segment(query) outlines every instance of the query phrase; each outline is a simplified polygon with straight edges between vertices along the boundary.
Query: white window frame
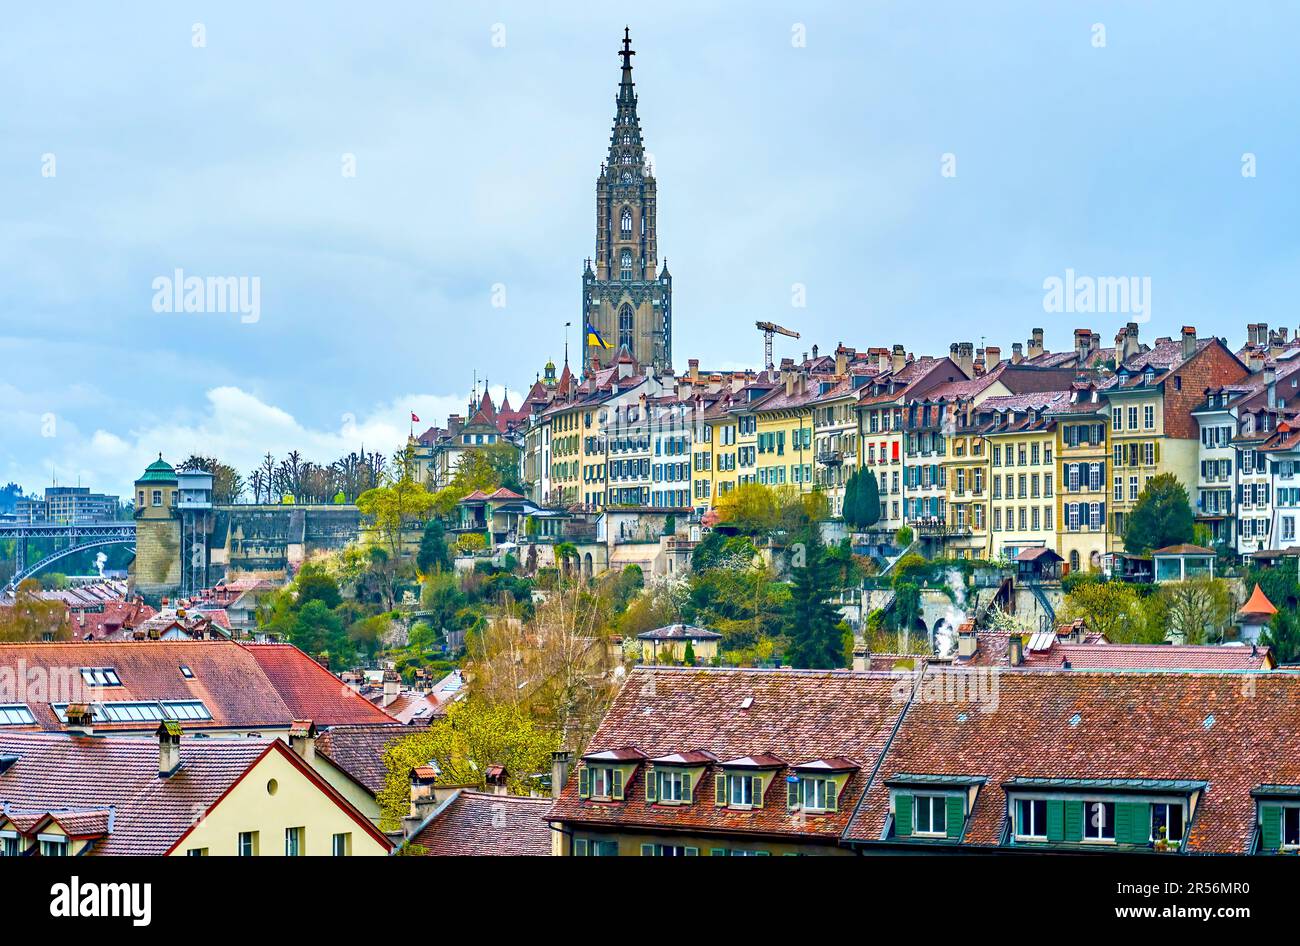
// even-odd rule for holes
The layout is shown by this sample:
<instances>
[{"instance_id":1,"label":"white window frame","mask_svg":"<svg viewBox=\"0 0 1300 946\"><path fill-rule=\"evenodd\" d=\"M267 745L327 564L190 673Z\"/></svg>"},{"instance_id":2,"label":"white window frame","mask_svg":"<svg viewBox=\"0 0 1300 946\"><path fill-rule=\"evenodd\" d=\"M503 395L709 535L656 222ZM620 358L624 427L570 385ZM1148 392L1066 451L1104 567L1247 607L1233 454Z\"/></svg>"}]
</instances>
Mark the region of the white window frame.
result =
<instances>
[{"instance_id":1,"label":"white window frame","mask_svg":"<svg viewBox=\"0 0 1300 946\"><path fill-rule=\"evenodd\" d=\"M1015 827L1015 839L1021 841L1047 841L1047 798L1016 797L1013 804ZM1029 813L1029 830L1025 830L1026 826L1022 817L1021 805L1027 805ZM1042 824L1038 823L1038 816L1035 812L1035 806L1041 806L1042 816Z\"/></svg>"},{"instance_id":2,"label":"white window frame","mask_svg":"<svg viewBox=\"0 0 1300 946\"><path fill-rule=\"evenodd\" d=\"M947 801L950 795L917 793L913 795L913 835L923 837L947 837ZM923 830L921 826L921 813L923 804L925 805L927 828ZM943 825L937 829L934 825L936 809Z\"/></svg>"}]
</instances>

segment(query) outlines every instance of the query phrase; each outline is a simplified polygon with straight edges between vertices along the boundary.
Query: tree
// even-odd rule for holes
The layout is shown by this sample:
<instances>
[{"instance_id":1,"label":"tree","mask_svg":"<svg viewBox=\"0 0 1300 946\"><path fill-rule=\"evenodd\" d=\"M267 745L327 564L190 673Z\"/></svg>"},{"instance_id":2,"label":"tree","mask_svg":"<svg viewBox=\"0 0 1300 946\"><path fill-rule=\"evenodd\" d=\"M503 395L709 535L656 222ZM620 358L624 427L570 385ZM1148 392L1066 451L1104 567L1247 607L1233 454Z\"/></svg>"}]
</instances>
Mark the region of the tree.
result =
<instances>
[{"instance_id":1,"label":"tree","mask_svg":"<svg viewBox=\"0 0 1300 946\"><path fill-rule=\"evenodd\" d=\"M340 590L337 582L322 565L315 562L305 563L294 580L297 591L297 603L299 608L312 601L318 600L331 610L339 606L342 600Z\"/></svg>"},{"instance_id":2,"label":"tree","mask_svg":"<svg viewBox=\"0 0 1300 946\"><path fill-rule=\"evenodd\" d=\"M406 524L426 518L434 507L434 496L414 477L415 465L413 444L408 444L397 456L399 461L394 472L386 477L383 485L368 490L357 497L356 504L361 513L371 518L377 533L387 545L394 558L400 558L402 550L402 530Z\"/></svg>"},{"instance_id":3,"label":"tree","mask_svg":"<svg viewBox=\"0 0 1300 946\"><path fill-rule=\"evenodd\" d=\"M1153 550L1173 545L1193 542L1194 534L1194 519L1186 489L1172 473L1156 475L1147 483L1127 521L1124 533L1124 545L1127 552L1134 555L1146 554Z\"/></svg>"},{"instance_id":4,"label":"tree","mask_svg":"<svg viewBox=\"0 0 1300 946\"><path fill-rule=\"evenodd\" d=\"M41 585L36 579L28 578L18 584L13 603L7 606L0 606L0 642L37 642L45 640L69 640L72 636L72 629L67 606L61 600L46 600L40 597Z\"/></svg>"},{"instance_id":5,"label":"tree","mask_svg":"<svg viewBox=\"0 0 1300 946\"><path fill-rule=\"evenodd\" d=\"M244 478L233 467L215 458L194 454L179 464L176 470L184 472L204 472L213 475L213 484L212 499L215 504L232 504L240 501L246 489Z\"/></svg>"},{"instance_id":6,"label":"tree","mask_svg":"<svg viewBox=\"0 0 1300 946\"><path fill-rule=\"evenodd\" d=\"M1279 610L1272 618L1269 627L1263 630L1260 636L1260 642L1272 649L1274 657L1280 665L1300 661L1300 620L1295 611Z\"/></svg>"},{"instance_id":7,"label":"tree","mask_svg":"<svg viewBox=\"0 0 1300 946\"><path fill-rule=\"evenodd\" d=\"M741 483L734 489L719 498L715 504L719 525L729 526L733 531L750 536L767 535L776 529L780 521L781 510L775 492L767 486L757 483Z\"/></svg>"},{"instance_id":8,"label":"tree","mask_svg":"<svg viewBox=\"0 0 1300 946\"><path fill-rule=\"evenodd\" d=\"M1233 598L1227 580L1204 575L1177 582L1167 582L1160 585L1158 594L1166 610L1170 630L1179 635L1184 644L1202 644L1207 642L1207 637L1220 638L1223 626L1234 614Z\"/></svg>"},{"instance_id":9,"label":"tree","mask_svg":"<svg viewBox=\"0 0 1300 946\"><path fill-rule=\"evenodd\" d=\"M417 567L422 574L430 574L435 571L451 569L452 561L446 540L445 526L440 518L434 517L426 523L417 556Z\"/></svg>"},{"instance_id":10,"label":"tree","mask_svg":"<svg viewBox=\"0 0 1300 946\"><path fill-rule=\"evenodd\" d=\"M790 598L784 612L784 630L789 642L786 659L796 668L828 669L845 666L846 648L840 614L827 600L837 591L836 566L828 556L817 526L813 524L799 535L800 541L792 547Z\"/></svg>"},{"instance_id":11,"label":"tree","mask_svg":"<svg viewBox=\"0 0 1300 946\"><path fill-rule=\"evenodd\" d=\"M683 654L683 665L692 667L696 665L696 656L692 641L688 639Z\"/></svg>"},{"instance_id":12,"label":"tree","mask_svg":"<svg viewBox=\"0 0 1300 946\"><path fill-rule=\"evenodd\" d=\"M435 764L442 783L485 787L485 773L490 765L504 766L509 790L514 794L526 795L543 788L538 774L550 772L551 754L562 746L558 733L541 728L526 712L507 704L472 699L451 704L445 717L388 746L382 751L387 774L377 798L381 806L381 830L396 831L409 811L411 772L420 765Z\"/></svg>"},{"instance_id":13,"label":"tree","mask_svg":"<svg viewBox=\"0 0 1300 946\"><path fill-rule=\"evenodd\" d=\"M877 479L873 472L864 468L858 468L851 476L845 488L843 515L845 522L855 529L864 530L876 524L880 517L880 503Z\"/></svg>"},{"instance_id":14,"label":"tree","mask_svg":"<svg viewBox=\"0 0 1300 946\"><path fill-rule=\"evenodd\" d=\"M910 527L905 525L898 528L895 533L894 540L895 545L904 549L910 546L914 540L914 535L913 531Z\"/></svg>"},{"instance_id":15,"label":"tree","mask_svg":"<svg viewBox=\"0 0 1300 946\"><path fill-rule=\"evenodd\" d=\"M1068 595L1058 617L1062 622L1083 618L1090 629L1103 635L1113 643L1159 643L1167 635L1161 608L1163 601L1157 594L1142 600L1132 585L1117 581L1082 582Z\"/></svg>"}]
</instances>

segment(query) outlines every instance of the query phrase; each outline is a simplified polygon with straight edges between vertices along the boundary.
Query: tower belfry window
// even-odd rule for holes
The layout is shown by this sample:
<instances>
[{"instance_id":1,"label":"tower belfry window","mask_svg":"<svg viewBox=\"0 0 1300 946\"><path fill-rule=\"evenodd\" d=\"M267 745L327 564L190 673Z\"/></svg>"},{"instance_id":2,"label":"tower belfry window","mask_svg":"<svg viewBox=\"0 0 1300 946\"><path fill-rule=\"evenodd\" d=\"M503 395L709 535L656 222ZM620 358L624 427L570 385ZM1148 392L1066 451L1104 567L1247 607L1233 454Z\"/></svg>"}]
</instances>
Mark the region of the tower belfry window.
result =
<instances>
[{"instance_id":1,"label":"tower belfry window","mask_svg":"<svg viewBox=\"0 0 1300 946\"><path fill-rule=\"evenodd\" d=\"M625 250L621 253L620 260L620 278L625 281L630 281L633 277L633 258L630 250Z\"/></svg>"},{"instance_id":2,"label":"tower belfry window","mask_svg":"<svg viewBox=\"0 0 1300 946\"><path fill-rule=\"evenodd\" d=\"M624 237L629 237L632 233L632 214L630 209L625 208L622 213L621 218L621 232Z\"/></svg>"}]
</instances>

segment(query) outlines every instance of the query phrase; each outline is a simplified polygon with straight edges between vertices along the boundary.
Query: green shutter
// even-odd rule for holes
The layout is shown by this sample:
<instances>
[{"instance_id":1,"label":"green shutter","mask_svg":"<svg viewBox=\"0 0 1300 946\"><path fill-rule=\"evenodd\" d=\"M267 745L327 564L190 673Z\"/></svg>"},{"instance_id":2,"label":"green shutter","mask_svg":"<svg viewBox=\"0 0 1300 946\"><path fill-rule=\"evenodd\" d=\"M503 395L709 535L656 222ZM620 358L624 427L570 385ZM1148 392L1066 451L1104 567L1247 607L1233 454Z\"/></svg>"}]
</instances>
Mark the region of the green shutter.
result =
<instances>
[{"instance_id":1,"label":"green shutter","mask_svg":"<svg viewBox=\"0 0 1300 946\"><path fill-rule=\"evenodd\" d=\"M1082 842L1084 830L1085 803L1080 801L1063 802L1064 810L1064 840L1071 842ZM1049 826L1050 824L1050 812L1049 814Z\"/></svg>"},{"instance_id":2,"label":"green shutter","mask_svg":"<svg viewBox=\"0 0 1300 946\"><path fill-rule=\"evenodd\" d=\"M1282 809L1280 805L1272 804L1265 804L1259 806L1259 814L1262 833L1262 846L1265 851L1275 852L1281 848Z\"/></svg>"},{"instance_id":3,"label":"green shutter","mask_svg":"<svg viewBox=\"0 0 1300 946\"><path fill-rule=\"evenodd\" d=\"M645 796L647 802L656 802L656 774L652 766L647 766L645 776Z\"/></svg>"},{"instance_id":4,"label":"green shutter","mask_svg":"<svg viewBox=\"0 0 1300 946\"><path fill-rule=\"evenodd\" d=\"M753 776L752 793L753 803L753 807L760 808L763 806L763 778L760 776Z\"/></svg>"},{"instance_id":5,"label":"green shutter","mask_svg":"<svg viewBox=\"0 0 1300 946\"><path fill-rule=\"evenodd\" d=\"M719 806L726 806L727 802L727 778L725 772L720 771L716 774L715 785L715 804Z\"/></svg>"},{"instance_id":6,"label":"green shutter","mask_svg":"<svg viewBox=\"0 0 1300 946\"><path fill-rule=\"evenodd\" d=\"M684 772L682 776L682 797L685 802L689 803L693 801L692 777L690 772Z\"/></svg>"},{"instance_id":7,"label":"green shutter","mask_svg":"<svg viewBox=\"0 0 1300 946\"><path fill-rule=\"evenodd\" d=\"M574 838L572 848L572 856L588 856L588 840L581 838Z\"/></svg>"},{"instance_id":8,"label":"green shutter","mask_svg":"<svg viewBox=\"0 0 1300 946\"><path fill-rule=\"evenodd\" d=\"M1046 804L1047 818L1047 838L1049 842L1059 842L1065 839L1066 832L1065 823L1065 801L1057 799L1048 799ZM1070 803L1072 808L1074 803Z\"/></svg>"},{"instance_id":9,"label":"green shutter","mask_svg":"<svg viewBox=\"0 0 1300 946\"><path fill-rule=\"evenodd\" d=\"M641 856L655 856L655 844L641 844Z\"/></svg>"},{"instance_id":10,"label":"green shutter","mask_svg":"<svg viewBox=\"0 0 1300 946\"><path fill-rule=\"evenodd\" d=\"M582 798L588 798L590 795L590 771L585 766L579 770L579 796Z\"/></svg>"},{"instance_id":11,"label":"green shutter","mask_svg":"<svg viewBox=\"0 0 1300 946\"><path fill-rule=\"evenodd\" d=\"M948 838L955 839L960 837L962 833L965 814L965 799L958 795L949 795L946 800L946 834Z\"/></svg>"},{"instance_id":12,"label":"green shutter","mask_svg":"<svg viewBox=\"0 0 1300 946\"><path fill-rule=\"evenodd\" d=\"M913 832L913 813L914 797L910 794L899 793L895 797L895 834L900 837L910 836Z\"/></svg>"},{"instance_id":13,"label":"green shutter","mask_svg":"<svg viewBox=\"0 0 1300 946\"><path fill-rule=\"evenodd\" d=\"M796 779L796 780L787 781L787 805L788 809L793 810L797 808L799 804L799 793L802 782Z\"/></svg>"},{"instance_id":14,"label":"green shutter","mask_svg":"<svg viewBox=\"0 0 1300 946\"><path fill-rule=\"evenodd\" d=\"M1134 802L1121 802L1116 804L1116 817L1115 834L1117 843L1140 845L1145 845L1150 841L1151 809L1150 803Z\"/></svg>"},{"instance_id":15,"label":"green shutter","mask_svg":"<svg viewBox=\"0 0 1300 946\"><path fill-rule=\"evenodd\" d=\"M838 781L833 777L826 779L826 810L833 812L838 810Z\"/></svg>"},{"instance_id":16,"label":"green shutter","mask_svg":"<svg viewBox=\"0 0 1300 946\"><path fill-rule=\"evenodd\" d=\"M623 800L624 796L624 784L623 786L624 775L622 769L611 769L611 797L615 800Z\"/></svg>"}]
</instances>

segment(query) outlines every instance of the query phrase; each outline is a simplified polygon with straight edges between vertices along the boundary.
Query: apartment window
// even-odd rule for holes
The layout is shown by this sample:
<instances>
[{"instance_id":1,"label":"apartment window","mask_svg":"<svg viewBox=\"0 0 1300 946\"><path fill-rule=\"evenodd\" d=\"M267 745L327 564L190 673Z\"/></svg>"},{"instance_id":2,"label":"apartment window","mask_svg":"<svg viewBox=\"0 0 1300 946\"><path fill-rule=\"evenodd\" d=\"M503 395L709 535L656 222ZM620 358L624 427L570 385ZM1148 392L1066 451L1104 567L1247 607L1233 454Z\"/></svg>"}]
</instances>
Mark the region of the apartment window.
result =
<instances>
[{"instance_id":1,"label":"apartment window","mask_svg":"<svg viewBox=\"0 0 1300 946\"><path fill-rule=\"evenodd\" d=\"M726 800L729 805L735 807L754 807L761 806L762 796L762 777L739 774L728 774L726 778Z\"/></svg>"},{"instance_id":2,"label":"apartment window","mask_svg":"<svg viewBox=\"0 0 1300 946\"><path fill-rule=\"evenodd\" d=\"M947 797L942 795L916 795L914 803L914 834L925 836L946 836L947 832L946 817L947 809L946 805Z\"/></svg>"},{"instance_id":3,"label":"apartment window","mask_svg":"<svg viewBox=\"0 0 1300 946\"><path fill-rule=\"evenodd\" d=\"M20 853L20 849L19 838L16 832L0 832L0 857L17 857Z\"/></svg>"},{"instance_id":4,"label":"apartment window","mask_svg":"<svg viewBox=\"0 0 1300 946\"><path fill-rule=\"evenodd\" d=\"M1283 806L1282 829L1281 843L1284 847L1293 848L1300 847L1300 806Z\"/></svg>"},{"instance_id":5,"label":"apartment window","mask_svg":"<svg viewBox=\"0 0 1300 946\"><path fill-rule=\"evenodd\" d=\"M292 827L285 830L285 856L293 857L302 856L304 827Z\"/></svg>"},{"instance_id":6,"label":"apartment window","mask_svg":"<svg viewBox=\"0 0 1300 946\"><path fill-rule=\"evenodd\" d=\"M1151 840L1155 841L1163 839L1172 842L1177 842L1183 840L1184 819L1183 806L1179 803L1162 803L1154 803L1151 807Z\"/></svg>"},{"instance_id":7,"label":"apartment window","mask_svg":"<svg viewBox=\"0 0 1300 946\"><path fill-rule=\"evenodd\" d=\"M351 856L352 850L352 836L351 832L344 832L332 834L332 856L339 857Z\"/></svg>"},{"instance_id":8,"label":"apartment window","mask_svg":"<svg viewBox=\"0 0 1300 946\"><path fill-rule=\"evenodd\" d=\"M1084 827L1084 841L1113 841L1115 837L1115 803L1096 800L1091 800L1084 803L1085 822Z\"/></svg>"},{"instance_id":9,"label":"apartment window","mask_svg":"<svg viewBox=\"0 0 1300 946\"><path fill-rule=\"evenodd\" d=\"M40 853L42 857L68 857L68 838L61 836L53 836L39 835Z\"/></svg>"},{"instance_id":10,"label":"apartment window","mask_svg":"<svg viewBox=\"0 0 1300 946\"><path fill-rule=\"evenodd\" d=\"M658 800L662 802L674 803L691 802L691 778L690 773L678 769L666 768L655 772L654 782Z\"/></svg>"},{"instance_id":11,"label":"apartment window","mask_svg":"<svg viewBox=\"0 0 1300 946\"><path fill-rule=\"evenodd\" d=\"M1155 425L1155 414L1153 405L1145 405L1143 411L1143 423L1144 429L1154 429Z\"/></svg>"},{"instance_id":12,"label":"apartment window","mask_svg":"<svg viewBox=\"0 0 1300 946\"><path fill-rule=\"evenodd\" d=\"M1115 431L1122 431L1122 411L1119 407L1112 410L1112 429Z\"/></svg>"},{"instance_id":13,"label":"apartment window","mask_svg":"<svg viewBox=\"0 0 1300 946\"><path fill-rule=\"evenodd\" d=\"M152 491L152 505L156 507L162 505L162 491L156 489Z\"/></svg>"},{"instance_id":14,"label":"apartment window","mask_svg":"<svg viewBox=\"0 0 1300 946\"><path fill-rule=\"evenodd\" d=\"M1015 822L1016 838L1020 840L1035 841L1044 841L1047 837L1047 801L1043 799L1018 799L1016 803L1016 818Z\"/></svg>"},{"instance_id":15,"label":"apartment window","mask_svg":"<svg viewBox=\"0 0 1300 946\"><path fill-rule=\"evenodd\" d=\"M572 844L572 856L619 856L619 842L615 840L603 840L575 837Z\"/></svg>"},{"instance_id":16,"label":"apartment window","mask_svg":"<svg viewBox=\"0 0 1300 946\"><path fill-rule=\"evenodd\" d=\"M798 804L806 811L835 811L837 807L837 784L833 778L801 777L797 783L790 783L790 808Z\"/></svg>"},{"instance_id":17,"label":"apartment window","mask_svg":"<svg viewBox=\"0 0 1300 946\"><path fill-rule=\"evenodd\" d=\"M698 856L698 848L689 846L677 845L649 844L642 844L641 849L642 856L674 857L691 856Z\"/></svg>"},{"instance_id":18,"label":"apartment window","mask_svg":"<svg viewBox=\"0 0 1300 946\"><path fill-rule=\"evenodd\" d=\"M205 857L209 855L209 849L205 847L203 848L190 848L186 850L186 856L191 857Z\"/></svg>"},{"instance_id":19,"label":"apartment window","mask_svg":"<svg viewBox=\"0 0 1300 946\"><path fill-rule=\"evenodd\" d=\"M252 857L258 855L258 837L259 833L255 831L240 832L238 838L238 856L243 857Z\"/></svg>"},{"instance_id":20,"label":"apartment window","mask_svg":"<svg viewBox=\"0 0 1300 946\"><path fill-rule=\"evenodd\" d=\"M1135 431L1138 427L1138 409L1135 405L1128 408L1128 428Z\"/></svg>"},{"instance_id":21,"label":"apartment window","mask_svg":"<svg viewBox=\"0 0 1300 946\"><path fill-rule=\"evenodd\" d=\"M1139 494L1138 477L1132 475L1129 479L1129 499L1135 501L1139 498Z\"/></svg>"}]
</instances>

